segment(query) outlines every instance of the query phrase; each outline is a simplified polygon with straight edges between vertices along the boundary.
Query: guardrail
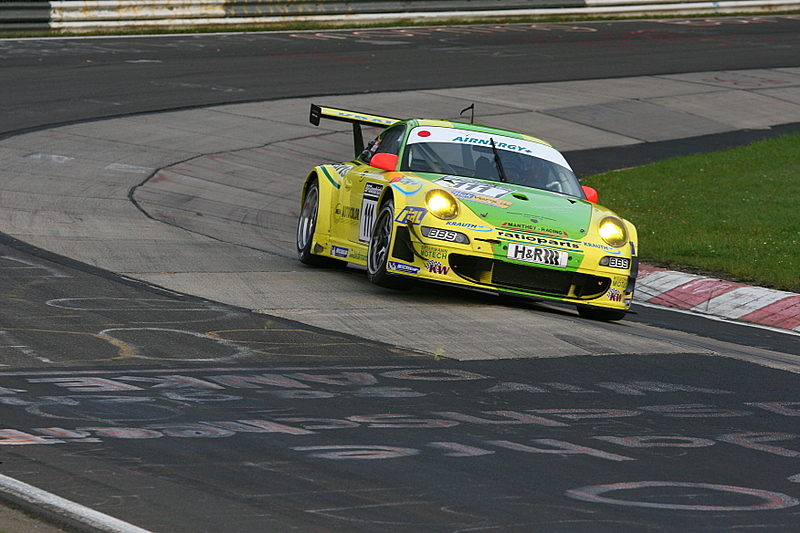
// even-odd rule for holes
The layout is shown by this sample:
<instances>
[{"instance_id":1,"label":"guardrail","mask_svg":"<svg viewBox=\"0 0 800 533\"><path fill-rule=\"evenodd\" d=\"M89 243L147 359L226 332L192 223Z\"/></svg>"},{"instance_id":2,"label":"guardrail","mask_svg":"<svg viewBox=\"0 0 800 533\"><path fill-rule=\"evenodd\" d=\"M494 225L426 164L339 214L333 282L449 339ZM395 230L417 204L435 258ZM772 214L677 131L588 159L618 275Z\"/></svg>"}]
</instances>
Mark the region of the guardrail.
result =
<instances>
[{"instance_id":1,"label":"guardrail","mask_svg":"<svg viewBox=\"0 0 800 533\"><path fill-rule=\"evenodd\" d=\"M364 24L369 23L432 22L448 20L505 19L516 17L593 16L641 16L752 13L800 10L800 0L754 0L690 1L678 2L663 0L333 0L320 1L308 0L66 0L41 1L0 0L0 32L31 31L74 32L105 30L126 30L156 28L171 29L222 26L265 26L294 23Z\"/></svg>"}]
</instances>

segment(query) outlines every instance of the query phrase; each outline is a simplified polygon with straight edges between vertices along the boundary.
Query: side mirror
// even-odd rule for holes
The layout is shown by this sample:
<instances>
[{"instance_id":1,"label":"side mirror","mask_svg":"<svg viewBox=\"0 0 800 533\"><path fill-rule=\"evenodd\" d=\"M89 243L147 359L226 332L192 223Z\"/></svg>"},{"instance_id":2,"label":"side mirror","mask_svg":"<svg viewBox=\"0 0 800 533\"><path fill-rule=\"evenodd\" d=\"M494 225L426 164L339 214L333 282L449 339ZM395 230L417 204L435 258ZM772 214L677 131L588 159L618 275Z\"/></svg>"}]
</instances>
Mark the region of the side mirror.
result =
<instances>
[{"instance_id":1,"label":"side mirror","mask_svg":"<svg viewBox=\"0 0 800 533\"><path fill-rule=\"evenodd\" d=\"M380 152L373 155L370 161L369 165L376 168L389 171L395 171L398 163L398 156L394 154Z\"/></svg>"},{"instance_id":2,"label":"side mirror","mask_svg":"<svg viewBox=\"0 0 800 533\"><path fill-rule=\"evenodd\" d=\"M597 191L593 188L588 186L581 186L582 189L588 201L594 204L597 204L599 200L599 196Z\"/></svg>"}]
</instances>

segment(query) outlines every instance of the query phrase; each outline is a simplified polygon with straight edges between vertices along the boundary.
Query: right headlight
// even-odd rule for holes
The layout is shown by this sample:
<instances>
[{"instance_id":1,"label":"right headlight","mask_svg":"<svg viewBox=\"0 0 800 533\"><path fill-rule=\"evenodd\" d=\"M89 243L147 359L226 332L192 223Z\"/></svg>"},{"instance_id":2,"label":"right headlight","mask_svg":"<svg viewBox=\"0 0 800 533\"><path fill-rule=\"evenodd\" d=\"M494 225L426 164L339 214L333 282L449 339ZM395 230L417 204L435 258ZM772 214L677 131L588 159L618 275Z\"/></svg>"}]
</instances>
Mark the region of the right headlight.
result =
<instances>
[{"instance_id":1,"label":"right headlight","mask_svg":"<svg viewBox=\"0 0 800 533\"><path fill-rule=\"evenodd\" d=\"M623 221L616 217L608 216L601 220L598 226L598 231L601 238L609 245L615 247L622 247L627 243L628 239L627 232Z\"/></svg>"}]
</instances>

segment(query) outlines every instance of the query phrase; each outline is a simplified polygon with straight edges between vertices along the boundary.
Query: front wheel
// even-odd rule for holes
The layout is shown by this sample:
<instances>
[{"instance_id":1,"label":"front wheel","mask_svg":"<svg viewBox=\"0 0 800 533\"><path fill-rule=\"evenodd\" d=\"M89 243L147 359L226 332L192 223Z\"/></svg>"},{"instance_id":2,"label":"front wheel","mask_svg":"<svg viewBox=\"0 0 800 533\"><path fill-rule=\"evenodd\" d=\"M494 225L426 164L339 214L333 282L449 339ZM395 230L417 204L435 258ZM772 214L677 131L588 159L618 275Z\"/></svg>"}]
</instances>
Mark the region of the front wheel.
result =
<instances>
[{"instance_id":1,"label":"front wheel","mask_svg":"<svg viewBox=\"0 0 800 533\"><path fill-rule=\"evenodd\" d=\"M612 309L602 309L579 306L577 308L580 317L588 319L602 321L616 321L621 320L628 314L624 311Z\"/></svg>"},{"instance_id":2,"label":"front wheel","mask_svg":"<svg viewBox=\"0 0 800 533\"><path fill-rule=\"evenodd\" d=\"M389 275L387 269L393 232L393 224L394 216L393 201L389 200L382 205L375 222L369 243L368 251L367 272L368 279L373 283L380 286L397 290L408 290L412 288L414 282L404 277Z\"/></svg>"}]
</instances>

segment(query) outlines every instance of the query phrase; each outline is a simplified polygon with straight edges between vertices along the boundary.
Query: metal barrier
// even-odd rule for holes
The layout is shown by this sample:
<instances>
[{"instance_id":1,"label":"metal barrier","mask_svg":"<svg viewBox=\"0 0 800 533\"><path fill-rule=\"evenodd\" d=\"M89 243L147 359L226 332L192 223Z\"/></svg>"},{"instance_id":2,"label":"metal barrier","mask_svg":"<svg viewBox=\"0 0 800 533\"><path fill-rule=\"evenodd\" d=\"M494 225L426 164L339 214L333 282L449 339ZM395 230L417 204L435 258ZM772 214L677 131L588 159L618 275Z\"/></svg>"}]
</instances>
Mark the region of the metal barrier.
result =
<instances>
[{"instance_id":1,"label":"metal barrier","mask_svg":"<svg viewBox=\"0 0 800 533\"><path fill-rule=\"evenodd\" d=\"M50 23L51 10L49 2L38 1L15 1L0 1L0 31L6 32L17 31L31 31L50 30Z\"/></svg>"},{"instance_id":2,"label":"metal barrier","mask_svg":"<svg viewBox=\"0 0 800 533\"><path fill-rule=\"evenodd\" d=\"M15 0L0 0L0 32L29 31L79 32L84 31L160 28L167 29L222 26L265 26L293 23L365 24L369 23L432 22L450 20L487 20L520 17L678 15L750 13L800 10L800 0L743 0L701 1L631 0L356 0L88 0L21 1Z\"/></svg>"}]
</instances>

